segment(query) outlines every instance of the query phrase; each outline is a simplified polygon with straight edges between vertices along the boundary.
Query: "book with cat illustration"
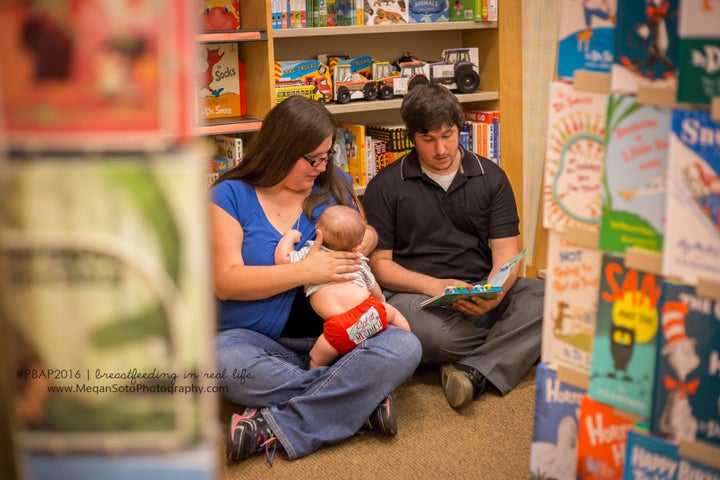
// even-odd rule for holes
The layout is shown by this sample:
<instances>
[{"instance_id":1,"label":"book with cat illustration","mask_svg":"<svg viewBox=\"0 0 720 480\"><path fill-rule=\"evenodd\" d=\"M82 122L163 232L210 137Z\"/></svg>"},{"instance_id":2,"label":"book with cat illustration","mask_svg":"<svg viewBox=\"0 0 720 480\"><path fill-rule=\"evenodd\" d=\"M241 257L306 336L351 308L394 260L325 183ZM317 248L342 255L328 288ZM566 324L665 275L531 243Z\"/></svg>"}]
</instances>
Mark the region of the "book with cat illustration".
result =
<instances>
[{"instance_id":1,"label":"book with cat illustration","mask_svg":"<svg viewBox=\"0 0 720 480\"><path fill-rule=\"evenodd\" d=\"M472 297L479 297L487 299L495 297L498 293L502 292L502 287L527 251L527 249L524 249L505 263L496 274L489 278L486 283L474 285L470 287L462 286L448 286L441 295L431 298L421 303L422 308L451 305L453 302Z\"/></svg>"},{"instance_id":2,"label":"book with cat illustration","mask_svg":"<svg viewBox=\"0 0 720 480\"><path fill-rule=\"evenodd\" d=\"M604 252L602 261L599 293L588 392L593 399L647 419L651 410L656 350L656 338L659 322L656 308L662 292L662 279L654 274L626 267L622 256Z\"/></svg>"}]
</instances>

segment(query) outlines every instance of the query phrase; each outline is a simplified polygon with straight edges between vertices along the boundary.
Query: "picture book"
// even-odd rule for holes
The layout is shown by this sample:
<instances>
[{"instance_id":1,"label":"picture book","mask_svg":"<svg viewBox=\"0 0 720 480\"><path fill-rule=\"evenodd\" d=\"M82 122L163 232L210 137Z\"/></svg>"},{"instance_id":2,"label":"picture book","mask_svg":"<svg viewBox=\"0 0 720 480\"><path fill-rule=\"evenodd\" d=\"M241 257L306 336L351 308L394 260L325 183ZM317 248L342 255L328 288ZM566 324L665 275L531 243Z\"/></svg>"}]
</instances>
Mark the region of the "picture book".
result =
<instances>
[{"instance_id":1,"label":"picture book","mask_svg":"<svg viewBox=\"0 0 720 480\"><path fill-rule=\"evenodd\" d=\"M598 298L601 259L602 255L601 250L582 247L568 242L564 234L550 230L548 234L547 263L545 286L544 315L542 334L541 360L589 375L591 361L592 343Z\"/></svg>"},{"instance_id":2,"label":"picture book","mask_svg":"<svg viewBox=\"0 0 720 480\"><path fill-rule=\"evenodd\" d=\"M365 186L367 183L367 162L365 148L366 150L366 137L365 126L361 124L339 123L338 127L342 128L348 167L348 172L353 178L354 185L359 186Z\"/></svg>"},{"instance_id":3,"label":"picture book","mask_svg":"<svg viewBox=\"0 0 720 480\"><path fill-rule=\"evenodd\" d=\"M628 431L624 470L622 480L642 480L646 479L663 480L674 480L678 478L678 469L680 462L680 458L677 446L647 432L633 427Z\"/></svg>"},{"instance_id":4,"label":"picture book","mask_svg":"<svg viewBox=\"0 0 720 480\"><path fill-rule=\"evenodd\" d=\"M196 50L193 36L197 14L189 2L176 3L167 0L123 2L27 2L12 0L3 3L0 21L0 103L0 122L5 143L22 150L115 151L132 149L160 151L190 139L196 116L192 85L196 69L194 56L186 54Z\"/></svg>"},{"instance_id":5,"label":"picture book","mask_svg":"<svg viewBox=\"0 0 720 480\"><path fill-rule=\"evenodd\" d=\"M448 0L408 0L409 18L410 23L426 23L445 22L449 21L449 4Z\"/></svg>"},{"instance_id":6,"label":"picture book","mask_svg":"<svg viewBox=\"0 0 720 480\"><path fill-rule=\"evenodd\" d=\"M677 86L678 37L677 32L678 8L679 0L649 0L644 2L634 1L619 1L617 7L613 61L611 68L611 91L615 93L636 94L639 86L650 86L673 89Z\"/></svg>"},{"instance_id":7,"label":"picture book","mask_svg":"<svg viewBox=\"0 0 720 480\"><path fill-rule=\"evenodd\" d=\"M552 230L564 231L569 228L593 232L599 232L602 195L601 185L604 154L606 118L608 95L574 90L572 85L560 82L552 82L550 86L548 117L548 137L544 167L544 181L542 197L543 205L543 227Z\"/></svg>"},{"instance_id":8,"label":"picture book","mask_svg":"<svg viewBox=\"0 0 720 480\"><path fill-rule=\"evenodd\" d=\"M628 432L635 424L637 419L625 414L611 406L593 399L587 393L581 401L579 413L577 471L577 480L622 480L624 466Z\"/></svg>"},{"instance_id":9,"label":"picture book","mask_svg":"<svg viewBox=\"0 0 720 480\"><path fill-rule=\"evenodd\" d=\"M554 479L576 479L577 460L578 412L585 390L577 386L561 381L558 377L557 369L550 364L541 361L536 368L535 408L532 441L530 449L530 480Z\"/></svg>"},{"instance_id":10,"label":"picture book","mask_svg":"<svg viewBox=\"0 0 720 480\"><path fill-rule=\"evenodd\" d=\"M0 222L3 267L0 271L0 315L13 330L18 364L18 439L23 449L84 452L172 450L189 446L213 431L215 396L206 394L212 383L212 327L196 319L213 317L213 302L206 293L209 283L207 238L202 227L206 220L205 162L192 150L159 154L55 155L47 153L4 161L0 189L0 203L7 209Z\"/></svg>"},{"instance_id":11,"label":"picture book","mask_svg":"<svg viewBox=\"0 0 720 480\"><path fill-rule=\"evenodd\" d=\"M449 7L450 21L482 21L482 0L455 0Z\"/></svg>"},{"instance_id":12,"label":"picture book","mask_svg":"<svg viewBox=\"0 0 720 480\"><path fill-rule=\"evenodd\" d=\"M201 51L200 72L198 76L198 111L200 120L244 116L246 112L244 65L238 54L238 45L234 43L207 43L202 45Z\"/></svg>"},{"instance_id":13,"label":"picture book","mask_svg":"<svg viewBox=\"0 0 720 480\"><path fill-rule=\"evenodd\" d=\"M659 337L657 352L657 373L655 378L654 397L650 426L652 431L674 443L697 440L720 446L720 416L719 412L720 384L720 301L698 296L694 287L678 283L664 282L662 302L659 306L662 333Z\"/></svg>"},{"instance_id":14,"label":"picture book","mask_svg":"<svg viewBox=\"0 0 720 480\"><path fill-rule=\"evenodd\" d=\"M662 290L662 279L653 274L626 267L622 256L604 252L602 260L599 294L591 361L591 371L588 395L596 400L645 418L650 416L653 392L657 334L659 327L657 308Z\"/></svg>"},{"instance_id":15,"label":"picture book","mask_svg":"<svg viewBox=\"0 0 720 480\"><path fill-rule=\"evenodd\" d=\"M560 0L558 7L560 13L557 46L558 50L557 61L557 75L558 79L573 80L575 71L581 69L596 72L609 73L613 62L615 21L617 0Z\"/></svg>"},{"instance_id":16,"label":"picture book","mask_svg":"<svg viewBox=\"0 0 720 480\"><path fill-rule=\"evenodd\" d=\"M634 247L658 253L662 252L665 221L666 186L668 143L671 120L671 110L667 108L638 104L635 96L613 94L609 96L608 106L603 183L602 212L600 222L599 249L624 254L627 247Z\"/></svg>"},{"instance_id":17,"label":"picture book","mask_svg":"<svg viewBox=\"0 0 720 480\"><path fill-rule=\"evenodd\" d=\"M368 2L369 8L364 8L367 15L366 25L397 25L410 23L409 12L407 6L407 0L399 1Z\"/></svg>"},{"instance_id":18,"label":"picture book","mask_svg":"<svg viewBox=\"0 0 720 480\"><path fill-rule=\"evenodd\" d=\"M681 0L679 7L678 32L679 37L684 38L716 38L720 37L720 32L717 27L720 25L720 2L717 0L703 0L695 1Z\"/></svg>"},{"instance_id":19,"label":"picture book","mask_svg":"<svg viewBox=\"0 0 720 480\"><path fill-rule=\"evenodd\" d=\"M448 286L445 290L443 294L429 299L421 303L422 308L451 305L453 302L471 297L492 298L498 294L514 269L518 266L521 260L528 250L524 248L522 251L507 261L497 272L497 273L488 279L487 283L470 287L460 286Z\"/></svg>"},{"instance_id":20,"label":"picture book","mask_svg":"<svg viewBox=\"0 0 720 480\"><path fill-rule=\"evenodd\" d=\"M685 109L673 109L669 142L668 165L668 196L666 202L666 219L662 265L663 275L676 277L685 283L694 284L700 277L715 282L720 281L720 123L712 120L709 111Z\"/></svg>"},{"instance_id":21,"label":"picture book","mask_svg":"<svg viewBox=\"0 0 720 480\"><path fill-rule=\"evenodd\" d=\"M720 69L716 67L717 59L720 54L720 37L718 38L681 38L679 42L678 65L679 75L677 93L677 102L709 106L714 98L720 97ZM716 8L720 11L720 4Z\"/></svg>"},{"instance_id":22,"label":"picture book","mask_svg":"<svg viewBox=\"0 0 720 480\"><path fill-rule=\"evenodd\" d=\"M344 129L338 126L334 148L335 153L334 164L338 167L344 172L349 173L346 145L345 146Z\"/></svg>"},{"instance_id":23,"label":"picture book","mask_svg":"<svg viewBox=\"0 0 720 480\"><path fill-rule=\"evenodd\" d=\"M241 16L239 0L200 0L198 9L200 28L203 31L211 31L234 30L240 29L241 21Z\"/></svg>"}]
</instances>

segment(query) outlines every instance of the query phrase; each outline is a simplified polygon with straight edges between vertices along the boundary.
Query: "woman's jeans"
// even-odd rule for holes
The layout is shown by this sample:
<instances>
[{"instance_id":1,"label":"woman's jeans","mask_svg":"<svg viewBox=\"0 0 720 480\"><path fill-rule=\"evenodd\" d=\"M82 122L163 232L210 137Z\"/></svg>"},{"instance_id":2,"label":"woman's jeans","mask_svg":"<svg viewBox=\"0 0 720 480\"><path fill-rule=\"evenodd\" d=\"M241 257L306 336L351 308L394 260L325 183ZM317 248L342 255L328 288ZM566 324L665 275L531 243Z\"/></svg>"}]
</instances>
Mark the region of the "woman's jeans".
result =
<instances>
[{"instance_id":1,"label":"woman's jeans","mask_svg":"<svg viewBox=\"0 0 720 480\"><path fill-rule=\"evenodd\" d=\"M254 331L243 329L234 329L221 332L215 339L219 371L226 370L226 377L219 384L227 388L226 398L236 404L253 407L263 407L261 413L287 454L289 460L310 454L323 445L339 442L355 434L384 398L412 375L419 363L421 356L421 343L411 332L389 325L385 330L368 339L330 366L309 369L309 352L316 340L312 338L281 338L274 340Z\"/></svg>"}]
</instances>

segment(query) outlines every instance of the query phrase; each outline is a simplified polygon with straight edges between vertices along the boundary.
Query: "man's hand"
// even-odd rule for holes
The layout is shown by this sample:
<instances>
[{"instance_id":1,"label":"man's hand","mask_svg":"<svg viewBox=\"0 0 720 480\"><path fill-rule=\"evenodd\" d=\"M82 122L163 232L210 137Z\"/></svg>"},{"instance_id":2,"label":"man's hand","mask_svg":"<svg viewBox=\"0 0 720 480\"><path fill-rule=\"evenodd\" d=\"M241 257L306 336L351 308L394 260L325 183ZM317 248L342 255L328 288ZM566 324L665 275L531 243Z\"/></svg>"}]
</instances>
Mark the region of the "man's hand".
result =
<instances>
[{"instance_id":1,"label":"man's hand","mask_svg":"<svg viewBox=\"0 0 720 480\"><path fill-rule=\"evenodd\" d=\"M452 305L453 308L462 313L469 316L477 316L485 314L494 309L501 301L503 293L502 292L490 299L485 299L481 297L471 297L461 300L455 301Z\"/></svg>"}]
</instances>

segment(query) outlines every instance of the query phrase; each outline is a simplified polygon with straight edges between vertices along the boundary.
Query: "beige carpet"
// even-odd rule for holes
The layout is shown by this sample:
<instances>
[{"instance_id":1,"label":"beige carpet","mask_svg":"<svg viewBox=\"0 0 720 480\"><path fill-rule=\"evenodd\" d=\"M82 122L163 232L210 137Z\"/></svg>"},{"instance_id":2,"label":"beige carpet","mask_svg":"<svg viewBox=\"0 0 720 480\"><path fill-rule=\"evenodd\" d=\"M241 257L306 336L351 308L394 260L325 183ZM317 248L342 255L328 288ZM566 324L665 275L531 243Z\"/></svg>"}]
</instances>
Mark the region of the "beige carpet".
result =
<instances>
[{"instance_id":1,"label":"beige carpet","mask_svg":"<svg viewBox=\"0 0 720 480\"><path fill-rule=\"evenodd\" d=\"M384 437L371 432L359 434L337 445L328 446L306 457L292 461L276 458L272 467L268 467L264 455L256 455L242 462L229 464L224 459L225 434L230 412L228 404L222 408L218 455L220 459L218 477L223 480L250 479L373 479L437 479L460 480L505 479L512 480L528 478L534 410L535 380L535 367L530 371L516 388L504 397L485 395L460 411L453 410L447 403L440 387L439 374L434 367L421 366L415 375L395 392L394 398L398 419L398 436Z\"/></svg>"}]
</instances>

